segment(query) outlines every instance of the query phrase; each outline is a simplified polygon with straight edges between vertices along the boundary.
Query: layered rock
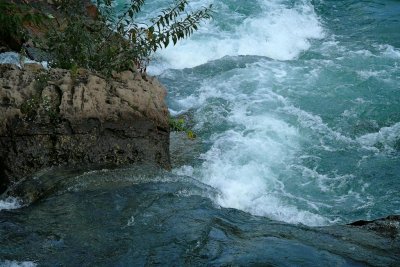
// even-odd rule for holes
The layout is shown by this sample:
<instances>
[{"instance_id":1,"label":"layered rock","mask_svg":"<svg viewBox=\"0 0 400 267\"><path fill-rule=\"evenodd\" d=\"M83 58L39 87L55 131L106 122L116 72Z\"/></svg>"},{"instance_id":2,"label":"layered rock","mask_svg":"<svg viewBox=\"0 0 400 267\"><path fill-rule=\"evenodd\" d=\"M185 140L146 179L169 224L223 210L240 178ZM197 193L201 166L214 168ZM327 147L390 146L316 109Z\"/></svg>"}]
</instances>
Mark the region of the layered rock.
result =
<instances>
[{"instance_id":1,"label":"layered rock","mask_svg":"<svg viewBox=\"0 0 400 267\"><path fill-rule=\"evenodd\" d=\"M108 164L117 165L142 162L155 163L165 168L169 168L169 137L168 110L164 101L166 91L156 79L128 71L114 74L112 78L106 78L83 69L72 71L57 69L45 70L39 65L26 65L22 70L12 65L0 65L0 191L5 189L7 185L46 167L52 166L88 164Z\"/></svg>"}]
</instances>

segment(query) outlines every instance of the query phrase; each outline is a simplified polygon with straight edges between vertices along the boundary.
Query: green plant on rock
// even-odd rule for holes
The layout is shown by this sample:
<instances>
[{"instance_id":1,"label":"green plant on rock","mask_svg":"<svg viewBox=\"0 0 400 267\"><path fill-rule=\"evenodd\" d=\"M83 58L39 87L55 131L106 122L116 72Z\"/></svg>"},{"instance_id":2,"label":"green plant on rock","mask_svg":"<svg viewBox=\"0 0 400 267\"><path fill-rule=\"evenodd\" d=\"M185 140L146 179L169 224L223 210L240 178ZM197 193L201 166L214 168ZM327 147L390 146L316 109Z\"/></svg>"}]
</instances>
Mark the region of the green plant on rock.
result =
<instances>
[{"instance_id":1,"label":"green plant on rock","mask_svg":"<svg viewBox=\"0 0 400 267\"><path fill-rule=\"evenodd\" d=\"M175 118L171 117L169 118L169 122L170 130L173 131L186 131L185 122L183 118Z\"/></svg>"},{"instance_id":2,"label":"green plant on rock","mask_svg":"<svg viewBox=\"0 0 400 267\"><path fill-rule=\"evenodd\" d=\"M27 100L21 105L20 109L22 114L24 114L26 120L29 121L33 121L36 117L38 113L38 109L40 104L40 100L39 98L35 96Z\"/></svg>"},{"instance_id":3,"label":"green plant on rock","mask_svg":"<svg viewBox=\"0 0 400 267\"><path fill-rule=\"evenodd\" d=\"M47 73L42 73L37 76L34 82L33 86L34 90L33 91L34 93L32 97L23 102L20 108L21 113L24 114L24 119L28 121L32 121L44 115L49 118L51 122L56 123L59 119L59 113L55 107L54 108L53 102L49 96L43 96L42 93L45 88L48 84L49 77Z\"/></svg>"},{"instance_id":4,"label":"green plant on rock","mask_svg":"<svg viewBox=\"0 0 400 267\"><path fill-rule=\"evenodd\" d=\"M22 44L22 40L26 38L26 31L24 27L25 24L34 25L41 25L47 20L47 16L43 13L39 12L28 4L19 4L11 2L7 2L2 0L0 3L0 41L2 40L12 47L10 48L19 50Z\"/></svg>"},{"instance_id":5,"label":"green plant on rock","mask_svg":"<svg viewBox=\"0 0 400 267\"><path fill-rule=\"evenodd\" d=\"M20 107L21 113L23 114L26 121L33 121L39 118L44 118L41 116L47 117L51 123L57 123L59 120L59 113L48 96L42 96L35 95L24 102Z\"/></svg>"},{"instance_id":6,"label":"green plant on rock","mask_svg":"<svg viewBox=\"0 0 400 267\"><path fill-rule=\"evenodd\" d=\"M55 106L54 108L53 101L47 96L43 96L42 98L41 107L43 111L44 115L48 117L51 123L56 124L58 123L60 119L60 115L59 112Z\"/></svg>"},{"instance_id":7,"label":"green plant on rock","mask_svg":"<svg viewBox=\"0 0 400 267\"><path fill-rule=\"evenodd\" d=\"M188 12L188 0L175 0L172 5L164 9L146 23L137 21L137 17L146 1L142 0L131 0L125 7L124 12L117 14L115 10L113 0L96 0L99 13L96 17L89 19L79 12L80 0L61 0L57 2L65 16L65 28L55 28L48 32L47 49L52 56L51 66L69 69L74 65L85 68L98 71L108 75L113 71L117 71L138 69L144 73L151 55L159 49L168 47L171 43L176 44L176 42L189 36L196 30L202 21L211 17L211 5L192 12Z\"/></svg>"},{"instance_id":8,"label":"green plant on rock","mask_svg":"<svg viewBox=\"0 0 400 267\"><path fill-rule=\"evenodd\" d=\"M185 119L181 118L176 118L170 117L169 120L170 131L175 132L185 132L188 138L191 139L195 139L197 136L193 130L189 128L186 124Z\"/></svg>"},{"instance_id":9,"label":"green plant on rock","mask_svg":"<svg viewBox=\"0 0 400 267\"><path fill-rule=\"evenodd\" d=\"M38 75L34 82L33 86L34 90L34 95L23 103L20 108L22 114L24 114L26 119L30 121L35 119L38 114L38 110L42 101L41 96L43 89L47 86L48 78L47 74L43 73L39 75Z\"/></svg>"}]
</instances>

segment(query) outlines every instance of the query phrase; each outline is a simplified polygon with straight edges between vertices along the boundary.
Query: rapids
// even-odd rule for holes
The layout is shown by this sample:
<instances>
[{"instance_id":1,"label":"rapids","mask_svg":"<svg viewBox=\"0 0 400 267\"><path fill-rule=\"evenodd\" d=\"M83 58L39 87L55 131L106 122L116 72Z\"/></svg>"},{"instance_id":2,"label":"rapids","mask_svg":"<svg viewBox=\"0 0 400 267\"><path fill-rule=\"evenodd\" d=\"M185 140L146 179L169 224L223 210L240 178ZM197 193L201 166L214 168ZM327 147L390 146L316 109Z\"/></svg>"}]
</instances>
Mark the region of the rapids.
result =
<instances>
[{"instance_id":1,"label":"rapids","mask_svg":"<svg viewBox=\"0 0 400 267\"><path fill-rule=\"evenodd\" d=\"M190 39L157 54L151 69L168 88L170 112L176 115L190 113L194 127L203 143L203 150L194 161L176 167L175 172L192 176L219 190L220 194L214 200L218 205L234 208L281 221L311 225L327 225L349 222L358 219L371 219L400 212L400 64L400 6L398 1L276 1L194 1L198 4L213 3L216 9L214 20L206 25Z\"/></svg>"},{"instance_id":2,"label":"rapids","mask_svg":"<svg viewBox=\"0 0 400 267\"><path fill-rule=\"evenodd\" d=\"M148 71L159 78L168 90L168 103L172 116L185 116L197 135L196 140L189 140L177 133L171 134L171 157L174 169L170 172L161 171L151 166L133 166L112 170L44 170L29 182L18 186L0 199L0 266L133 266L154 265L219 266L223 265L302 266L322 265L347 266L396 266L400 261L399 225L392 225L397 232L389 236L345 225L356 220L371 220L400 212L400 2L393 0L378 1L332 0L191 0L192 8L212 3L215 11L213 20L204 24L192 37L155 54ZM164 6L167 1L155 0L148 3L142 14L143 20Z\"/></svg>"}]
</instances>

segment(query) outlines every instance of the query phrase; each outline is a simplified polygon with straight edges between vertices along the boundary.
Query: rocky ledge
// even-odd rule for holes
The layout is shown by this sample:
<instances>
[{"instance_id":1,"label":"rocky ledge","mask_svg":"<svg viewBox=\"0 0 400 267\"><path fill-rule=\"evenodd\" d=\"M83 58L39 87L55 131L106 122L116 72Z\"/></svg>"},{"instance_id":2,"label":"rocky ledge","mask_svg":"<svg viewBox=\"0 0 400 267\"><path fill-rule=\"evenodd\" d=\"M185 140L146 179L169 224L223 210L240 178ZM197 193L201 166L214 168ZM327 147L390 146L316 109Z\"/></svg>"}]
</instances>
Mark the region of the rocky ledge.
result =
<instances>
[{"instance_id":1,"label":"rocky ledge","mask_svg":"<svg viewBox=\"0 0 400 267\"><path fill-rule=\"evenodd\" d=\"M13 65L0 65L0 192L4 191L10 183L14 183L44 168L54 166L71 166L85 164L98 164L117 165L135 163L155 163L164 168L170 168L169 151L169 137L168 110L164 100L166 91L156 79L129 71L113 74L111 78L106 78L83 69L70 71L59 69L44 70L39 64L26 65L21 69Z\"/></svg>"}]
</instances>

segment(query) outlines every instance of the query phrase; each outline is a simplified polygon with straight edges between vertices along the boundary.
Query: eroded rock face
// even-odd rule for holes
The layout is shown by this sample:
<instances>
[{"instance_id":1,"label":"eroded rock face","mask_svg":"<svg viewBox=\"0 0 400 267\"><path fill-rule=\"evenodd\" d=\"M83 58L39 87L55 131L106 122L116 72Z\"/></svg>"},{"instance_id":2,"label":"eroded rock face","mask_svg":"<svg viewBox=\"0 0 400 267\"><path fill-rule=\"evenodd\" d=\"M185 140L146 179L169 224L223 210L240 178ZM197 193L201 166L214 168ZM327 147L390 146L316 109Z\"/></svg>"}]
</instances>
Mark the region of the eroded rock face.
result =
<instances>
[{"instance_id":1,"label":"eroded rock face","mask_svg":"<svg viewBox=\"0 0 400 267\"><path fill-rule=\"evenodd\" d=\"M156 79L128 71L114 74L112 78L108 79L82 69L75 72L58 69L45 70L38 65L25 65L23 70L11 65L0 65L0 192L8 185L45 167L54 166L84 164L113 164L117 165L141 162L156 163L165 168L169 168L169 139L168 110L164 101L166 92Z\"/></svg>"}]
</instances>

